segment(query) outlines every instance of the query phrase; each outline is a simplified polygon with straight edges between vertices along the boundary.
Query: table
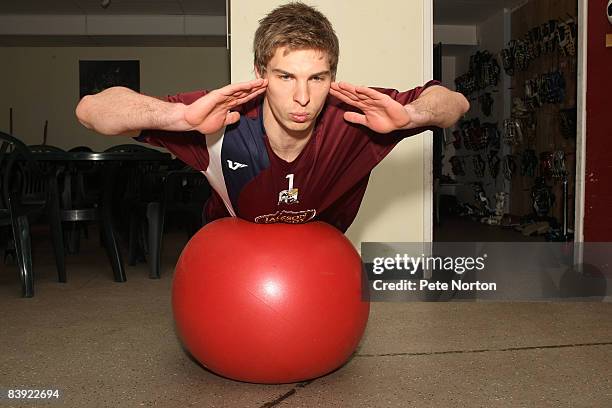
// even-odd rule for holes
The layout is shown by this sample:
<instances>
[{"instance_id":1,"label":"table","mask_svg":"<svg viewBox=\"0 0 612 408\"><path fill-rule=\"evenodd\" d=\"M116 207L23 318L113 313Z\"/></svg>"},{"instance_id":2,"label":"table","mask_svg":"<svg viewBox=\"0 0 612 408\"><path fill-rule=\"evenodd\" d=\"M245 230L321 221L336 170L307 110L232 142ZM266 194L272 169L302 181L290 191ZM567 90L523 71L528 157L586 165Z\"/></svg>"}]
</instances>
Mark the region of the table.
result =
<instances>
[{"instance_id":1,"label":"table","mask_svg":"<svg viewBox=\"0 0 612 408\"><path fill-rule=\"evenodd\" d=\"M34 152L30 155L35 161L50 162L67 162L65 163L86 161L99 162L163 162L171 162L172 156L168 153L152 151L142 152L54 152Z\"/></svg>"},{"instance_id":2,"label":"table","mask_svg":"<svg viewBox=\"0 0 612 408\"><path fill-rule=\"evenodd\" d=\"M111 207L113 203L113 188L115 184L118 170L122 164L137 165L141 163L164 165L171 162L172 158L170 154L148 149L141 151L81 152L45 151L36 151L31 153L31 158L40 163L55 167L49 174L48 185L50 193L50 211L61 215L57 217L50 217L53 237L58 266L59 281L66 282L65 263L63 258L64 248L62 221L100 220L101 224L102 237L106 246L116 282L123 282L127 280L119 247L117 243L113 224ZM71 194L71 177L79 173L78 165L85 163L96 163L111 167L103 173L101 200L95 208L78 209L74 208L62 208L61 197L70 200ZM162 217L160 203L152 203L147 208L147 217ZM159 277L159 258L151 263L151 277ZM59 185L61 179L65 188L60 197Z\"/></svg>"}]
</instances>

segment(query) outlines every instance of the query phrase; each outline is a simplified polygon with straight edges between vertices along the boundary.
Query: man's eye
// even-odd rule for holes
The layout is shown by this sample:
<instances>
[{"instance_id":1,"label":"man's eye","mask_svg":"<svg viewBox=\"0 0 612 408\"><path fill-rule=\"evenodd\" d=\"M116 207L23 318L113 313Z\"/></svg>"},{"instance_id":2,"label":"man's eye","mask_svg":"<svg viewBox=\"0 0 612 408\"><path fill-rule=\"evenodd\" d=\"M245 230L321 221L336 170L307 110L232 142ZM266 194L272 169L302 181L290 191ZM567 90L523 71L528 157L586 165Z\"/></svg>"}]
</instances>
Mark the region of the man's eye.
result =
<instances>
[{"instance_id":1,"label":"man's eye","mask_svg":"<svg viewBox=\"0 0 612 408\"><path fill-rule=\"evenodd\" d=\"M319 76L314 76L316 77L311 78L315 81L319 82L324 80L324 78Z\"/></svg>"},{"instance_id":2,"label":"man's eye","mask_svg":"<svg viewBox=\"0 0 612 408\"><path fill-rule=\"evenodd\" d=\"M283 80L289 80L291 77L288 75L280 75L279 78Z\"/></svg>"}]
</instances>

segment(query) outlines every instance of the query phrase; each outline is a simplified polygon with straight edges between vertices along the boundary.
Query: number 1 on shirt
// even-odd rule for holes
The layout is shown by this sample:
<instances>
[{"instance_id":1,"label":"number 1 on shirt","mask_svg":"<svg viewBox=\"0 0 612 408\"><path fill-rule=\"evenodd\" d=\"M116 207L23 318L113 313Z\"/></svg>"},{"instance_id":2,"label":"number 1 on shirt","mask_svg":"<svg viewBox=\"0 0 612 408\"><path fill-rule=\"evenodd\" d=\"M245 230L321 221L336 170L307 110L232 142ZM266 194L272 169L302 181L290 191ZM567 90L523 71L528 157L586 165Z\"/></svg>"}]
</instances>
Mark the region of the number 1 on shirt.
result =
<instances>
[{"instance_id":1,"label":"number 1 on shirt","mask_svg":"<svg viewBox=\"0 0 612 408\"><path fill-rule=\"evenodd\" d=\"M288 180L288 187L286 190L282 190L279 194L279 198L278 205L283 204L281 203L288 204L293 204L298 203L298 189L294 187L294 175L293 173L286 176Z\"/></svg>"}]
</instances>

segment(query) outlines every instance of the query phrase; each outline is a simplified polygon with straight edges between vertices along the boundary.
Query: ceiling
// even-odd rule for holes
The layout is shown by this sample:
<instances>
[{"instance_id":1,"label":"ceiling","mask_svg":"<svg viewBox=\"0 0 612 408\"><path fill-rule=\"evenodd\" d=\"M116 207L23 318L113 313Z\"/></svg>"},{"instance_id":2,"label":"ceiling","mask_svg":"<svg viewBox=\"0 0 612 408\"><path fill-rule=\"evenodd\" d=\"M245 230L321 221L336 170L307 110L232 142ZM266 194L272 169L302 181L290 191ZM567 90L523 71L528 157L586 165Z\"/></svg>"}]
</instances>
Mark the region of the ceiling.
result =
<instances>
[{"instance_id":1,"label":"ceiling","mask_svg":"<svg viewBox=\"0 0 612 408\"><path fill-rule=\"evenodd\" d=\"M0 5L0 14L69 14L86 15L99 14L182 15L205 15L220 16L225 15L226 0L1 0ZM434 8L434 20L436 24L476 24L485 20L503 8L513 8L525 2L525 0L433 0ZM107 8L102 7L103 2L110 2Z\"/></svg>"},{"instance_id":2,"label":"ceiling","mask_svg":"<svg viewBox=\"0 0 612 408\"><path fill-rule=\"evenodd\" d=\"M513 9L527 2L526 0L433 0L434 8L434 24L464 25L474 25L486 20L504 8Z\"/></svg>"},{"instance_id":3,"label":"ceiling","mask_svg":"<svg viewBox=\"0 0 612 408\"><path fill-rule=\"evenodd\" d=\"M0 0L0 14L75 14L79 15L106 14L172 15L204 15L221 16L225 15L226 0ZM106 8L102 7L103 2L111 2Z\"/></svg>"}]
</instances>

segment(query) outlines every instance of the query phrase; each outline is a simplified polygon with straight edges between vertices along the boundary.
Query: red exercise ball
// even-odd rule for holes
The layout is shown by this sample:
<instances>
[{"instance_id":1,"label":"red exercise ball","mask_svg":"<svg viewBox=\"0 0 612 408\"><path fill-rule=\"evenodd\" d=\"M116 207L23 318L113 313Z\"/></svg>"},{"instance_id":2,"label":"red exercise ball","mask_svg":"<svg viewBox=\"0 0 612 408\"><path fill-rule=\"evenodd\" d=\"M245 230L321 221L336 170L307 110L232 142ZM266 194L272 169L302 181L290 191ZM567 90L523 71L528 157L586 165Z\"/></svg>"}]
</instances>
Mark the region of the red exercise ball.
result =
<instances>
[{"instance_id":1,"label":"red exercise ball","mask_svg":"<svg viewBox=\"0 0 612 408\"><path fill-rule=\"evenodd\" d=\"M184 345L197 360L213 372L235 380L258 383L290 383L318 377L328 373L345 363L357 347L365 329L369 313L369 302L362 300L362 271L360 257L348 239L333 227L320 222L294 225L286 224L257 224L234 218L225 218L208 224L189 241L178 260L173 281L172 303L177 332Z\"/></svg>"}]
</instances>

